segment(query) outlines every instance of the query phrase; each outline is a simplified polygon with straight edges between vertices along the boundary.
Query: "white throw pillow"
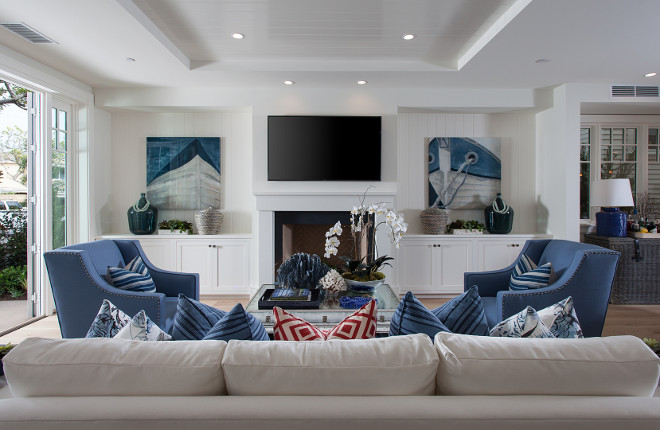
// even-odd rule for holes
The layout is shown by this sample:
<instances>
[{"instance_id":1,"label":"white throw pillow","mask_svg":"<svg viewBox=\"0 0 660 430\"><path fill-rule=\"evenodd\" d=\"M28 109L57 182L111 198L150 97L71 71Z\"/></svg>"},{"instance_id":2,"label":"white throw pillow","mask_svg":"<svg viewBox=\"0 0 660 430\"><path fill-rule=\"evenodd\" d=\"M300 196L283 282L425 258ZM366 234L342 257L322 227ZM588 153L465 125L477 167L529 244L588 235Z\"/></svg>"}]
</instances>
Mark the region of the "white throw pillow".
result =
<instances>
[{"instance_id":1,"label":"white throw pillow","mask_svg":"<svg viewBox=\"0 0 660 430\"><path fill-rule=\"evenodd\" d=\"M437 376L437 393L444 395L556 395L579 396L651 396L656 388L660 374L660 359L638 338L631 336L618 336L599 338L567 339L545 338L534 339L459 335L441 332L435 336L435 346L440 357Z\"/></svg>"},{"instance_id":2,"label":"white throw pillow","mask_svg":"<svg viewBox=\"0 0 660 430\"><path fill-rule=\"evenodd\" d=\"M148 318L144 310L142 310L132 318L130 322L119 331L113 338L145 341L167 341L172 339L172 337L161 329Z\"/></svg>"}]
</instances>

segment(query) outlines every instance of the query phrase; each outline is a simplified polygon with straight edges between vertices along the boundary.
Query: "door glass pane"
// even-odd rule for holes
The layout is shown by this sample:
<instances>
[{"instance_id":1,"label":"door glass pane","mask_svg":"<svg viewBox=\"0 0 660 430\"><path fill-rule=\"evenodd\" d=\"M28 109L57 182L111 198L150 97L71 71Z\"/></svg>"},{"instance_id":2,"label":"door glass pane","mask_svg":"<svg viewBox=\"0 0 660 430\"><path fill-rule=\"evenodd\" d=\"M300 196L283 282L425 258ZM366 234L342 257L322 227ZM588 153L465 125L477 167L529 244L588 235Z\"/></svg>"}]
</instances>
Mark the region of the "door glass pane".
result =
<instances>
[{"instance_id":1,"label":"door glass pane","mask_svg":"<svg viewBox=\"0 0 660 430\"><path fill-rule=\"evenodd\" d=\"M52 114L53 123L52 136L52 153L51 176L52 198L52 245L54 249L61 247L66 245L66 241L67 221L66 217L67 211L67 147L68 133L67 116L67 112L53 107Z\"/></svg>"}]
</instances>

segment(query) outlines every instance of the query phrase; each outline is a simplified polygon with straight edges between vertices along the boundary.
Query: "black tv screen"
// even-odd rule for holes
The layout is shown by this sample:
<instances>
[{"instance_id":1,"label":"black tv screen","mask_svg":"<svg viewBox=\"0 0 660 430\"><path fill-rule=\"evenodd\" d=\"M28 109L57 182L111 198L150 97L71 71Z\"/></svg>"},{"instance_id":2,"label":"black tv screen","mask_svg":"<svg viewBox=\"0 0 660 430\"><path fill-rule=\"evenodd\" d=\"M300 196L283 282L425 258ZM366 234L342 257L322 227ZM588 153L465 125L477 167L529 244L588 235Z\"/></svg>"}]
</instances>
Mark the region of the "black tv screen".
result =
<instances>
[{"instance_id":1,"label":"black tv screen","mask_svg":"<svg viewBox=\"0 0 660 430\"><path fill-rule=\"evenodd\" d=\"M268 116L268 181L381 181L381 117L377 116Z\"/></svg>"}]
</instances>

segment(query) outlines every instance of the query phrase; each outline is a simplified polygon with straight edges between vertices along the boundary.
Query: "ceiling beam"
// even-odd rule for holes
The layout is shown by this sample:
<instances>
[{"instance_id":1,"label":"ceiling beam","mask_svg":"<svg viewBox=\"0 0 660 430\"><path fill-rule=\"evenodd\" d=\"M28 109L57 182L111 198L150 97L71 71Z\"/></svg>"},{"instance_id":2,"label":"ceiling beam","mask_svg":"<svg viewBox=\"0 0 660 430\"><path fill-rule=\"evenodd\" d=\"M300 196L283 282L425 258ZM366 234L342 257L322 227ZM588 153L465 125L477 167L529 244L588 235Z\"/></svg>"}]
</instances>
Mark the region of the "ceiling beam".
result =
<instances>
[{"instance_id":1,"label":"ceiling beam","mask_svg":"<svg viewBox=\"0 0 660 430\"><path fill-rule=\"evenodd\" d=\"M514 4L501 16L494 23L458 60L456 69L460 70L475 56L501 31L526 7L534 0L516 0Z\"/></svg>"},{"instance_id":2,"label":"ceiling beam","mask_svg":"<svg viewBox=\"0 0 660 430\"><path fill-rule=\"evenodd\" d=\"M155 39L189 70L191 69L191 59L183 53L153 22L132 0L114 0L124 9L141 25L151 34L155 37Z\"/></svg>"}]
</instances>

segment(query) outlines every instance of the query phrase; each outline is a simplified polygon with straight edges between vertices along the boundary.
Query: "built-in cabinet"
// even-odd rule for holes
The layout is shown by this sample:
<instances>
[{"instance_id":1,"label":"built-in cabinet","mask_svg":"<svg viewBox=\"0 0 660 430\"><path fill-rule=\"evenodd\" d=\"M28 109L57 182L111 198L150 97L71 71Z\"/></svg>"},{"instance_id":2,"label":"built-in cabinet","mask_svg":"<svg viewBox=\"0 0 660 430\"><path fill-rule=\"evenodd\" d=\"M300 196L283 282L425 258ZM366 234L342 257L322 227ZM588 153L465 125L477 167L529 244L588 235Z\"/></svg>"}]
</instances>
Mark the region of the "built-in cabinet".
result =
<instances>
[{"instance_id":1,"label":"built-in cabinet","mask_svg":"<svg viewBox=\"0 0 660 430\"><path fill-rule=\"evenodd\" d=\"M246 295L250 293L251 281L250 277L251 245L252 240L250 235L222 235L206 236L202 235L188 236L160 236L156 235L142 236L113 236L101 236L97 239L128 239L139 240L142 247L149 260L157 267L173 271L198 273L200 277L200 294L207 295Z\"/></svg>"},{"instance_id":2,"label":"built-in cabinet","mask_svg":"<svg viewBox=\"0 0 660 430\"><path fill-rule=\"evenodd\" d=\"M549 235L483 235L407 235L402 238L396 262L399 293L403 294L408 291L422 295L453 295L463 292L464 272L493 270L507 267L516 259L528 239L553 238Z\"/></svg>"}]
</instances>

